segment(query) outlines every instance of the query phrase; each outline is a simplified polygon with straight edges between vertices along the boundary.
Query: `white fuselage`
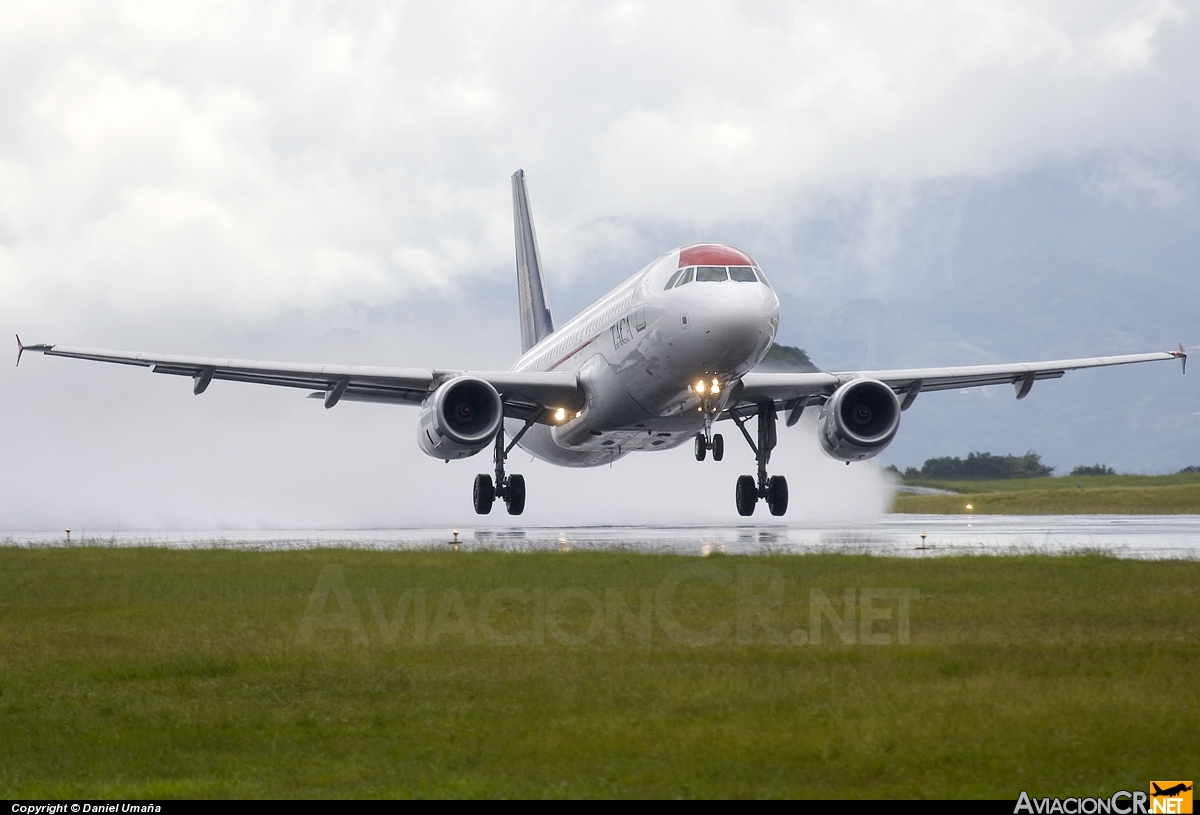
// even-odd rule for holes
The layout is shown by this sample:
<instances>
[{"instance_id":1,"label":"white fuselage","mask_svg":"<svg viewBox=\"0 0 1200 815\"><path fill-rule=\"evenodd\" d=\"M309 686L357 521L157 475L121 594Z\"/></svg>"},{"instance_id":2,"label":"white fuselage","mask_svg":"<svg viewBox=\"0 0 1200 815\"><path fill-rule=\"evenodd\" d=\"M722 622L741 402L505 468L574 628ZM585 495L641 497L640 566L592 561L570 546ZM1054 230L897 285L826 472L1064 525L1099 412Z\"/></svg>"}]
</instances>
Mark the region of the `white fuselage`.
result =
<instances>
[{"instance_id":1,"label":"white fuselage","mask_svg":"<svg viewBox=\"0 0 1200 815\"><path fill-rule=\"evenodd\" d=\"M668 449L689 440L721 410L733 384L760 362L772 343L778 324L779 301L752 259L731 247L714 244L680 248L659 258L527 351L511 370L576 372L587 397L583 408L552 425L536 424L522 437L519 446L539 458L561 466L600 466L632 451ZM721 268L739 270L723 280L690 279L667 288L681 269L706 270L678 278L719 277ZM515 435L524 425L519 420L508 419L505 432ZM702 394L694 385L701 379L707 384ZM712 380L719 382L719 392L711 393Z\"/></svg>"}]
</instances>

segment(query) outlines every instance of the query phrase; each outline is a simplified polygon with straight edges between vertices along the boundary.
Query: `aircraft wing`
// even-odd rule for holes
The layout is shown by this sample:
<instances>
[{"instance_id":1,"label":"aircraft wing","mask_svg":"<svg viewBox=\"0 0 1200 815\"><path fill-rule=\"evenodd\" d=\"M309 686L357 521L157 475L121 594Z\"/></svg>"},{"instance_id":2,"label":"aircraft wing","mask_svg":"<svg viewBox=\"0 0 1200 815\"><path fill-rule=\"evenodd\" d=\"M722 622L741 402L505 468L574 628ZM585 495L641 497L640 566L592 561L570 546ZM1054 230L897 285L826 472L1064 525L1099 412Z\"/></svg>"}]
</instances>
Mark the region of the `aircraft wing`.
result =
<instances>
[{"instance_id":1,"label":"aircraft wing","mask_svg":"<svg viewBox=\"0 0 1200 815\"><path fill-rule=\"evenodd\" d=\"M1182 347L1179 351L1037 362L951 367L829 373L748 373L741 381L741 390L735 397L737 405L750 405L769 400L793 408L802 404L821 402L843 384L857 378L875 379L889 386L901 397L903 407L907 408L920 392L1006 384L1014 385L1017 399L1025 398L1036 380L1060 378L1070 370L1174 359L1187 360Z\"/></svg>"},{"instance_id":2,"label":"aircraft wing","mask_svg":"<svg viewBox=\"0 0 1200 815\"><path fill-rule=\"evenodd\" d=\"M156 373L191 377L195 394L203 393L212 381L217 380L263 384L311 390L310 398L323 398L326 407L332 407L341 400L392 403L419 403L445 381L468 372L451 370L288 363L126 352L45 344L23 346L18 337L18 362L23 351L40 352L46 355L145 367ZM541 413L543 407L577 410L583 406L584 395L574 374L554 372L469 372L473 376L486 380L496 388L504 401L506 416L529 418Z\"/></svg>"}]
</instances>

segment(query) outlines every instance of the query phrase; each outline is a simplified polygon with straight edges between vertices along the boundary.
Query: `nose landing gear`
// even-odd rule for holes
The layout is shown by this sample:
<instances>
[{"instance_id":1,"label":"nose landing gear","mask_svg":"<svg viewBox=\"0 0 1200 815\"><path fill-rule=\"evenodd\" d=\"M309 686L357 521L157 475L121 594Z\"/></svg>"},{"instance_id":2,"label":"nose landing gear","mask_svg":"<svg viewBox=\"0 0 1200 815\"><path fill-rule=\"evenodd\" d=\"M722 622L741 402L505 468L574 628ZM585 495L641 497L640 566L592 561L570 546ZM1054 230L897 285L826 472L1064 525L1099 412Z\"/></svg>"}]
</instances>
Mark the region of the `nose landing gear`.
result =
<instances>
[{"instance_id":1,"label":"nose landing gear","mask_svg":"<svg viewBox=\"0 0 1200 815\"><path fill-rule=\"evenodd\" d=\"M473 488L473 503L475 511L482 515L489 514L497 497L503 500L510 515L521 515L525 506L526 496L526 489L524 477L519 474L505 475L505 465L507 454L534 422L529 421L506 448L504 442L504 431L503 423L497 433L494 447L495 481L489 474L480 474L476 476Z\"/></svg>"},{"instance_id":2,"label":"nose landing gear","mask_svg":"<svg viewBox=\"0 0 1200 815\"><path fill-rule=\"evenodd\" d=\"M703 431L698 433L695 438L694 445L695 456L697 461L703 461L708 451L712 452L714 461L722 461L724 452L724 444L722 434L712 434L712 424L715 412L719 409L713 398L721 391L717 379L712 379L712 386L708 390L708 396L705 395L704 381L702 378L695 387L695 391L700 394L701 402L701 409L704 413L705 422Z\"/></svg>"},{"instance_id":3,"label":"nose landing gear","mask_svg":"<svg viewBox=\"0 0 1200 815\"><path fill-rule=\"evenodd\" d=\"M762 402L757 407L758 420L757 445L745 427L745 420L732 408L728 411L757 457L757 477L746 475L740 476L737 481L735 495L737 509L740 515L749 516L753 514L757 502L760 498L765 499L772 516L781 516L785 514L788 506L789 493L786 478L778 475L768 477L767 470L771 452L777 443L776 424L776 411L773 402Z\"/></svg>"},{"instance_id":4,"label":"nose landing gear","mask_svg":"<svg viewBox=\"0 0 1200 815\"><path fill-rule=\"evenodd\" d=\"M707 452L711 450L714 461L721 461L723 458L724 446L722 434L713 434L706 432L697 433L694 443L694 449L696 460L701 461L705 460Z\"/></svg>"}]
</instances>

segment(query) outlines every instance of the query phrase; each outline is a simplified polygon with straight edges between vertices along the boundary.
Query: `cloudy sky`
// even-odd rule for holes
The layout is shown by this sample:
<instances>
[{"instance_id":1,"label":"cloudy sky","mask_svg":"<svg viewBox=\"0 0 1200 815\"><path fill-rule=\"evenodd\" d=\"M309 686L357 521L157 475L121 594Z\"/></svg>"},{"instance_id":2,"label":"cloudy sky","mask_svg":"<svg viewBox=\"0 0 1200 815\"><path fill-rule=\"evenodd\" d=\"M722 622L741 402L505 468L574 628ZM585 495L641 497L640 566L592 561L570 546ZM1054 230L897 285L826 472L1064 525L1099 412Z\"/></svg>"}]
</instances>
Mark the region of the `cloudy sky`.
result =
<instances>
[{"instance_id":1,"label":"cloudy sky","mask_svg":"<svg viewBox=\"0 0 1200 815\"><path fill-rule=\"evenodd\" d=\"M1163 350L1200 340L1200 7L1179 2L959 3L7 3L0 10L0 323L27 341L210 355L408 366L505 368L518 356L509 174L527 170L553 312L562 321L666 249L704 238L738 244L762 263L783 300L780 341L801 346L825 369L967 363ZM109 366L35 357L0 372L0 529L325 527L473 523L468 490L484 458L446 465L416 451L415 410L351 404L329 411L291 391L218 383L197 399L186 381ZM1179 378L1177 366L1149 365L1041 383L1019 404L1008 388L920 397L882 461L905 467L935 455L1036 450L1061 471L1100 461L1127 471L1164 472L1200 462L1200 377ZM526 463L530 522L734 520L733 483L752 458L734 444L724 465L694 463L687 451L629 457L610 470L579 473ZM877 472L820 460L805 425L786 435L779 468L792 479L795 517L878 511L883 499Z\"/></svg>"}]
</instances>

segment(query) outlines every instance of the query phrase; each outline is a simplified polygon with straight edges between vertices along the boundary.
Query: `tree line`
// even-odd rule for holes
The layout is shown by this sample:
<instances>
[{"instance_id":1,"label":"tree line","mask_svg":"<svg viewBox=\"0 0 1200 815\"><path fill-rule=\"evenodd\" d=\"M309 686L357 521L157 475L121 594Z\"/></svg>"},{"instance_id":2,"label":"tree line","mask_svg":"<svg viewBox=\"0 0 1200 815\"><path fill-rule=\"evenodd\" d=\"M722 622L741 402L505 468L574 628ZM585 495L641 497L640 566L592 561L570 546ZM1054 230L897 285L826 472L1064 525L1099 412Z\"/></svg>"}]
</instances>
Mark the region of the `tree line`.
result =
<instances>
[{"instance_id":1,"label":"tree line","mask_svg":"<svg viewBox=\"0 0 1200 815\"><path fill-rule=\"evenodd\" d=\"M1023 455L996 455L986 452L971 452L965 460L957 457L939 457L926 460L920 469L909 467L903 474L905 478L940 480L1002 480L1006 479L1048 477L1053 475L1054 468L1043 464L1039 454L1030 450Z\"/></svg>"},{"instance_id":2,"label":"tree line","mask_svg":"<svg viewBox=\"0 0 1200 815\"><path fill-rule=\"evenodd\" d=\"M920 469L911 466L902 472L894 466L888 466L887 470L908 479L921 479L951 481L974 480L998 480L1047 477L1052 476L1055 468L1042 463L1040 455L1033 451L1029 451L1022 455L996 455L986 452L972 452L964 459L957 457L939 457L926 460ZM1117 475L1117 471L1109 466L1101 464L1076 466L1070 473L1071 476L1100 476ZM1200 467L1190 466L1179 471L1179 475L1200 472Z\"/></svg>"}]
</instances>

